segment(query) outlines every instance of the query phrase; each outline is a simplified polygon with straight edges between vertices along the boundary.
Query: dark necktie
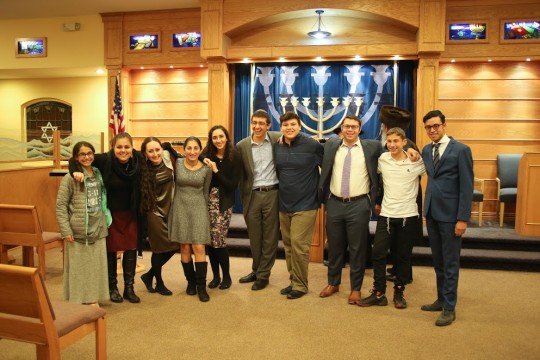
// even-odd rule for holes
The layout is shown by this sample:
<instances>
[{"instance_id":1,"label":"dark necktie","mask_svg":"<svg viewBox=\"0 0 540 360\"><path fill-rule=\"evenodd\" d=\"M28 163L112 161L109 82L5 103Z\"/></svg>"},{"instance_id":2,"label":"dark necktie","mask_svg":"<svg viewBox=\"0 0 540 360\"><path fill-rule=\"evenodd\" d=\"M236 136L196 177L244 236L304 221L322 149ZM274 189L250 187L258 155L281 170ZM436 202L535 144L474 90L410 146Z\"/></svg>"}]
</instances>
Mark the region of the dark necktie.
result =
<instances>
[{"instance_id":1,"label":"dark necktie","mask_svg":"<svg viewBox=\"0 0 540 360\"><path fill-rule=\"evenodd\" d=\"M433 165L436 170L439 162L440 158L439 151L440 143L437 143L432 146L434 146L433 161Z\"/></svg>"}]
</instances>

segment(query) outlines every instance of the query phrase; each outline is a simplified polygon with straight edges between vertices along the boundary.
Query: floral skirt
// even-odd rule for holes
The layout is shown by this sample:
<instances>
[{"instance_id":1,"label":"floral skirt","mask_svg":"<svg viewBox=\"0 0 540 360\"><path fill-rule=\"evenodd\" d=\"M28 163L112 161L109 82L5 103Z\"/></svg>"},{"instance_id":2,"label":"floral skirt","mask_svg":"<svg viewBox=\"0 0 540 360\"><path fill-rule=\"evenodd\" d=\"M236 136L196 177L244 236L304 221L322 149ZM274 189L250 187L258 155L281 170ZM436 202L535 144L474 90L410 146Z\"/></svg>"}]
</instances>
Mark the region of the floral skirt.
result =
<instances>
[{"instance_id":1,"label":"floral skirt","mask_svg":"<svg viewBox=\"0 0 540 360\"><path fill-rule=\"evenodd\" d=\"M213 186L210 191L208 204L210 223L211 246L215 248L223 248L227 246L226 239L232 215L232 208L230 208L224 212L220 212L219 207L219 189Z\"/></svg>"}]
</instances>

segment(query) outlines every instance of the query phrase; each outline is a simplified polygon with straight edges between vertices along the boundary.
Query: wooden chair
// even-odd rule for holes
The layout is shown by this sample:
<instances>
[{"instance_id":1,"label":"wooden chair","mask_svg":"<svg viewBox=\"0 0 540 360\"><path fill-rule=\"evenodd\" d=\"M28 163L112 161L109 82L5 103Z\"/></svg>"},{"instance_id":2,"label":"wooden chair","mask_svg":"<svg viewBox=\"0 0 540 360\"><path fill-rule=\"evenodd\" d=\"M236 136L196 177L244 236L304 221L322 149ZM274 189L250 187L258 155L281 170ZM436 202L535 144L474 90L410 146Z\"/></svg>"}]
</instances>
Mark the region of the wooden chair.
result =
<instances>
[{"instance_id":1,"label":"wooden chair","mask_svg":"<svg viewBox=\"0 0 540 360\"><path fill-rule=\"evenodd\" d=\"M478 202L478 221L479 227L482 227L483 209L484 192L485 184L485 179L475 178L474 177L475 188L473 194L473 202ZM477 184L479 184L477 190Z\"/></svg>"},{"instance_id":2,"label":"wooden chair","mask_svg":"<svg viewBox=\"0 0 540 360\"><path fill-rule=\"evenodd\" d=\"M35 247L38 257L38 268L44 279L46 278L45 269L45 252L50 249L64 246L63 240L60 233L54 232L43 232L41 228L36 207L32 205L22 205L0 204L0 263L8 263L7 249L17 246L23 246L23 265L34 267L34 261L33 250Z\"/></svg>"},{"instance_id":3,"label":"wooden chair","mask_svg":"<svg viewBox=\"0 0 540 360\"><path fill-rule=\"evenodd\" d=\"M504 217L505 203L516 203L517 199L517 190L518 176L519 162L523 154L497 154L497 176L496 180L497 184L497 198L499 202L499 217L500 227L503 227Z\"/></svg>"},{"instance_id":4,"label":"wooden chair","mask_svg":"<svg viewBox=\"0 0 540 360\"><path fill-rule=\"evenodd\" d=\"M54 360L61 359L61 351L70 345L89 334L95 332L96 359L101 360L107 358L106 339L106 326L105 311L101 308L64 302L50 302L44 282L37 269L13 265L0 264L0 338L36 344L37 360L46 359Z\"/></svg>"}]
</instances>

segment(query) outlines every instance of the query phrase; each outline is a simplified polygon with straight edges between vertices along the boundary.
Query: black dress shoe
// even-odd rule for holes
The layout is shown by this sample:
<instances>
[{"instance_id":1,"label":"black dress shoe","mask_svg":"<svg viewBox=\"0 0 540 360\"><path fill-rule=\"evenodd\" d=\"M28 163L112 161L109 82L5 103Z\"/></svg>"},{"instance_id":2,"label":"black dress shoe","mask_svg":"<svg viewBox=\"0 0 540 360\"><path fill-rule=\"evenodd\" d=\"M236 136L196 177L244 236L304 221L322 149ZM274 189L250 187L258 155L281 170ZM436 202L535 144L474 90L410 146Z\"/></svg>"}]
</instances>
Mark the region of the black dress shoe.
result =
<instances>
[{"instance_id":1,"label":"black dress shoe","mask_svg":"<svg viewBox=\"0 0 540 360\"><path fill-rule=\"evenodd\" d=\"M286 295L289 294L292 290L292 286L290 285L280 290L280 294L282 295Z\"/></svg>"},{"instance_id":2,"label":"black dress shoe","mask_svg":"<svg viewBox=\"0 0 540 360\"><path fill-rule=\"evenodd\" d=\"M251 272L251 273L239 279L239 282L242 283L248 283L253 282L257 280L256 275L254 272Z\"/></svg>"},{"instance_id":3,"label":"black dress shoe","mask_svg":"<svg viewBox=\"0 0 540 360\"><path fill-rule=\"evenodd\" d=\"M298 299L305 295L307 293L297 290L292 290L287 294L287 298L290 299Z\"/></svg>"},{"instance_id":4,"label":"black dress shoe","mask_svg":"<svg viewBox=\"0 0 540 360\"><path fill-rule=\"evenodd\" d=\"M267 280L261 279L257 279L252 286L251 290L253 290L255 291L264 289L268 284L270 282Z\"/></svg>"}]
</instances>

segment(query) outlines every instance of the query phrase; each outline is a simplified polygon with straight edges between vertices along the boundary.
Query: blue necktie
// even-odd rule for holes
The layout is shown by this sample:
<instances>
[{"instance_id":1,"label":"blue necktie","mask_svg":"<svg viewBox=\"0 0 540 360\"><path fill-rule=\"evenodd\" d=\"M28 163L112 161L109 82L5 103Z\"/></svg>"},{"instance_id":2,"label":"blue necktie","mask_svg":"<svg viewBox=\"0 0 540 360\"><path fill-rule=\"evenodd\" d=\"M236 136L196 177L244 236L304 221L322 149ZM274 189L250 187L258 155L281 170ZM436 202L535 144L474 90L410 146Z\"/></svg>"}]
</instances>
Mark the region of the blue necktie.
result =
<instances>
[{"instance_id":1,"label":"blue necktie","mask_svg":"<svg viewBox=\"0 0 540 360\"><path fill-rule=\"evenodd\" d=\"M440 144L441 143L437 143L432 146L434 146L433 161L433 165L436 170L438 165L440 158L439 150Z\"/></svg>"}]
</instances>

